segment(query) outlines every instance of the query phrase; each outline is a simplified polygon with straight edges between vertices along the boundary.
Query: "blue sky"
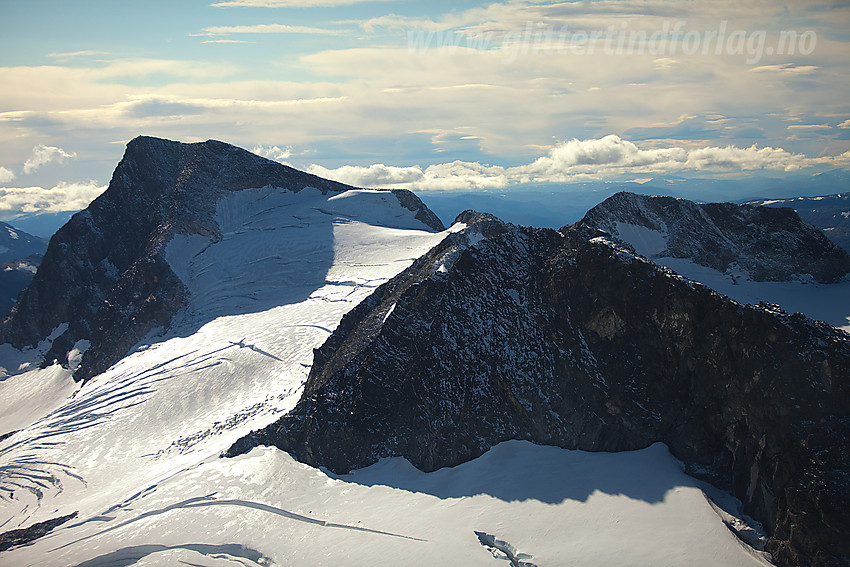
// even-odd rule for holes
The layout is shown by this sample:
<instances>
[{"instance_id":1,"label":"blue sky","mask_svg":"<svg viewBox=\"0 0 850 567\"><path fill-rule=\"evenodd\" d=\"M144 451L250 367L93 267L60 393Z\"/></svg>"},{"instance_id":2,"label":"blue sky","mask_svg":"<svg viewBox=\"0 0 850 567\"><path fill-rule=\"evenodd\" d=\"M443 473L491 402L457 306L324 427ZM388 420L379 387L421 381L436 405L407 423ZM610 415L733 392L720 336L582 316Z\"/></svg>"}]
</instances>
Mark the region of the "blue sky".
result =
<instances>
[{"instance_id":1,"label":"blue sky","mask_svg":"<svg viewBox=\"0 0 850 567\"><path fill-rule=\"evenodd\" d=\"M80 209L104 189L127 141L140 134L190 141L219 139L312 172L360 186L404 187L419 191L505 191L528 184L566 185L599 180L629 181L667 176L728 177L800 175L850 167L850 4L829 0L724 0L712 1L650 0L446 2L327 0L87 1L59 0L0 1L0 216Z\"/></svg>"}]
</instances>

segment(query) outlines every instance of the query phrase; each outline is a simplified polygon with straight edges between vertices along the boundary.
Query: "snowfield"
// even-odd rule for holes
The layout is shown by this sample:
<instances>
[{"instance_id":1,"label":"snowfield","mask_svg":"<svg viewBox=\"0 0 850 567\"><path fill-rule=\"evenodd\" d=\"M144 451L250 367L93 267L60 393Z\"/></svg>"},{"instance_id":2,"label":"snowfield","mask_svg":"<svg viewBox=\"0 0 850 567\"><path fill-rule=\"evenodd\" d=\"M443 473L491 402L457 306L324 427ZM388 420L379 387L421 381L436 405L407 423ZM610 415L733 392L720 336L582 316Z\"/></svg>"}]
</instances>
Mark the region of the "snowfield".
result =
<instances>
[{"instance_id":1,"label":"snowfield","mask_svg":"<svg viewBox=\"0 0 850 567\"><path fill-rule=\"evenodd\" d=\"M474 461L425 475L401 459L389 459L342 477L308 467L275 448L259 448L231 460L218 456L239 438L276 420L295 405L312 363L312 354L350 309L449 234L430 232L388 192L356 191L327 195L308 188L296 194L268 187L229 194L216 204L221 237L178 236L169 244L166 259L191 292L190 303L169 328L160 330L115 365L80 388L62 367L32 368L35 354L0 345L0 435L17 431L0 442L0 533L77 512L77 516L30 545L0 554L2 565L436 565L767 565L760 554L738 541L705 495L724 497L686 475L662 444L626 454L583 453L515 441L501 444Z\"/></svg>"}]
</instances>

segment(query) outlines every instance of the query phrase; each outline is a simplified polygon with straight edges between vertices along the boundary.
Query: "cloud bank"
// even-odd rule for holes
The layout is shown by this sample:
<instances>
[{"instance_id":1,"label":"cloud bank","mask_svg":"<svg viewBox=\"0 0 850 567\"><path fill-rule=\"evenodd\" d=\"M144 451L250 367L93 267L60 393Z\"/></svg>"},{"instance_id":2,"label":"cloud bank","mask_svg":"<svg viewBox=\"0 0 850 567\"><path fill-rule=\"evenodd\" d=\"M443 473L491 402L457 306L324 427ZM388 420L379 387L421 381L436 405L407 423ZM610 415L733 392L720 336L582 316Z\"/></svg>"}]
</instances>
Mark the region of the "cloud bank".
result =
<instances>
[{"instance_id":1,"label":"cloud bank","mask_svg":"<svg viewBox=\"0 0 850 567\"><path fill-rule=\"evenodd\" d=\"M9 211L17 213L51 213L81 210L88 206L92 200L105 191L106 186L99 186L94 181L85 183L61 183L51 188L34 187L18 188L0 188L0 211Z\"/></svg>"},{"instance_id":2,"label":"cloud bank","mask_svg":"<svg viewBox=\"0 0 850 567\"><path fill-rule=\"evenodd\" d=\"M813 159L778 148L752 146L745 149L733 146L693 148L676 147L644 149L615 135L609 135L599 139L571 140L557 144L545 155L528 164L509 168L462 161L433 165L424 169L419 166L398 167L379 164L367 166L344 166L333 170L313 164L309 169L311 173L355 186L368 187L406 188L417 190L495 189L521 183L567 182L612 178L634 174L649 174L658 175L690 171L735 172L758 170L784 171L788 172L823 163L823 159Z\"/></svg>"},{"instance_id":3,"label":"cloud bank","mask_svg":"<svg viewBox=\"0 0 850 567\"><path fill-rule=\"evenodd\" d=\"M293 148L290 146L286 146L282 148L276 145L274 146L265 146L260 145L252 147L251 152L257 155L285 164L285 160L289 159L293 154Z\"/></svg>"}]
</instances>

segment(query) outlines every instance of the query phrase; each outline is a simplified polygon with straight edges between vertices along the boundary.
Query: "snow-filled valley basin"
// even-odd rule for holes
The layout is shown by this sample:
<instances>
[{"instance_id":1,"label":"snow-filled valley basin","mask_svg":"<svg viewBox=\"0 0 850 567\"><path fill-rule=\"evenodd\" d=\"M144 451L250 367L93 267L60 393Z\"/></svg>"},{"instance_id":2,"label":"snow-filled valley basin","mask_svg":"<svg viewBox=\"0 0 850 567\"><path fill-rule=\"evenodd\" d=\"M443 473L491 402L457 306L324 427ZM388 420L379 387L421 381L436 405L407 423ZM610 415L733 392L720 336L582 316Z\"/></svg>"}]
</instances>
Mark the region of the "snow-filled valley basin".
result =
<instances>
[{"instance_id":1,"label":"snow-filled valley basin","mask_svg":"<svg viewBox=\"0 0 850 567\"><path fill-rule=\"evenodd\" d=\"M389 459L342 477L308 467L275 448L259 448L231 460L218 457L238 438L275 420L295 405L311 366L313 349L321 345L345 313L447 235L428 231L390 192L358 191L324 195L309 187L296 194L268 187L229 194L216 204L221 239L179 235L168 244L167 261L190 291L190 302L168 329L160 330L107 371L80 387L58 365L41 370L32 364L36 353L0 347L0 364L5 370L0 386L0 435L17 431L0 442L0 533L76 512L76 516L32 544L0 553L1 565L521 565L766 565L765 559L737 539L705 495L713 490L687 476L662 444L625 454L584 453L514 441L503 443L474 461L425 475L401 459Z\"/></svg>"}]
</instances>

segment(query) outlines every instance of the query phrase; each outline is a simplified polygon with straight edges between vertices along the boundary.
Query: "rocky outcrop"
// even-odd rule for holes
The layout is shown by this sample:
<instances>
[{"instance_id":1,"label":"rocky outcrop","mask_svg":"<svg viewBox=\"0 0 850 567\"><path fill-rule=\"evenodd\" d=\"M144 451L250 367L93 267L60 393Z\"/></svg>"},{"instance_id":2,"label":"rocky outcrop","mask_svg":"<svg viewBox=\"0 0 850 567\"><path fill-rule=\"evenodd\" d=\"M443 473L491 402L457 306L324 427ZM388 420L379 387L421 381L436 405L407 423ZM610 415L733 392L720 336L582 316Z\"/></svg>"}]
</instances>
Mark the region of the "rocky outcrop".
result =
<instances>
[{"instance_id":1,"label":"rocky outcrop","mask_svg":"<svg viewBox=\"0 0 850 567\"><path fill-rule=\"evenodd\" d=\"M0 534L0 551L6 551L13 548L30 544L36 540L48 534L57 527L76 517L78 513L74 512L69 515L58 517L42 522L36 523L26 528L11 530Z\"/></svg>"},{"instance_id":2,"label":"rocky outcrop","mask_svg":"<svg viewBox=\"0 0 850 567\"><path fill-rule=\"evenodd\" d=\"M603 234L581 225L558 231L511 226L488 215L467 212L457 219L470 226L453 234L351 311L316 354L302 398L294 410L276 423L237 442L228 453L234 455L259 444L276 445L306 463L344 473L382 458L401 455L426 472L472 459L503 440L521 439L573 449L612 451L639 449L661 440L686 464L689 472L735 493L772 534L767 548L781 565L846 565L850 559L850 337L831 326L763 307L743 306L647 261Z\"/></svg>"},{"instance_id":3,"label":"rocky outcrop","mask_svg":"<svg viewBox=\"0 0 850 567\"><path fill-rule=\"evenodd\" d=\"M18 348L35 345L63 323L69 323L68 329L54 341L43 363L67 362L67 354L80 339L91 342L74 376L84 380L105 370L152 330L167 326L175 313L186 303L188 291L165 260L165 247L175 234L198 234L217 239L221 233L214 217L216 202L225 192L271 186L295 192L309 186L323 191L346 191L351 187L305 173L218 141L189 144L140 136L129 143L106 191L55 233L34 278L0 326L0 342L8 342ZM434 229L442 230L442 225L412 193L394 192L401 203L421 215Z\"/></svg>"},{"instance_id":4,"label":"rocky outcrop","mask_svg":"<svg viewBox=\"0 0 850 567\"><path fill-rule=\"evenodd\" d=\"M793 278L810 276L820 283L833 283L850 273L850 255L827 238L821 230L805 222L790 208L774 208L726 203L698 203L671 197L656 197L620 192L590 210L579 223L584 226L603 230L626 241L648 236L655 240L646 250L636 249L649 257L687 258L698 264L723 272L731 270L745 271L754 281L786 281Z\"/></svg>"}]
</instances>

